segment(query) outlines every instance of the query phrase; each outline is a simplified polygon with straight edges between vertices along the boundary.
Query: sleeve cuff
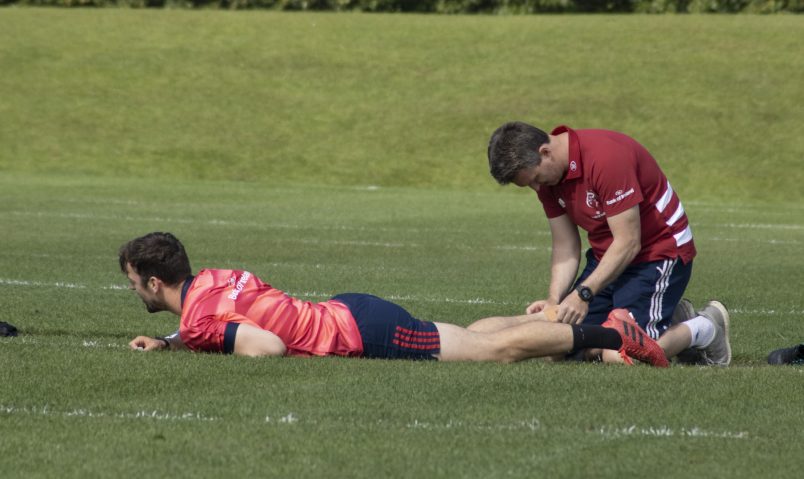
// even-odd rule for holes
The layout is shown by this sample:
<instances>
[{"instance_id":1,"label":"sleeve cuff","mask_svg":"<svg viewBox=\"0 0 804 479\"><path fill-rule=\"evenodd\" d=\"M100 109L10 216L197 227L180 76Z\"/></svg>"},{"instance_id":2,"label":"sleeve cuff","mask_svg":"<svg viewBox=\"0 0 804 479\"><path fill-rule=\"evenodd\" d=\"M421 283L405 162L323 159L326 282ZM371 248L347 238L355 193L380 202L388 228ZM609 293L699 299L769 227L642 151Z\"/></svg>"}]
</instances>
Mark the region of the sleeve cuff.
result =
<instances>
[{"instance_id":1,"label":"sleeve cuff","mask_svg":"<svg viewBox=\"0 0 804 479\"><path fill-rule=\"evenodd\" d=\"M234 349L235 343L236 333L240 323L231 322L227 322L224 334L223 351L224 354L230 354L234 353Z\"/></svg>"}]
</instances>

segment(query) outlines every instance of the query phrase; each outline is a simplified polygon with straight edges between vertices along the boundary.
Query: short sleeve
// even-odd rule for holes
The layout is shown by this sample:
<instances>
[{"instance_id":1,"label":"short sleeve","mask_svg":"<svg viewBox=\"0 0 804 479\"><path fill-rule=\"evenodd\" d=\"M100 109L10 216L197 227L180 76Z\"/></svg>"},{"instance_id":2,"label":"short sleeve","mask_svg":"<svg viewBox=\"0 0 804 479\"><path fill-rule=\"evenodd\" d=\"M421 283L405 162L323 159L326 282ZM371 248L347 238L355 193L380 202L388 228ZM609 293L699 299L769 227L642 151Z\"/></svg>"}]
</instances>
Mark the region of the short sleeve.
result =
<instances>
[{"instance_id":1,"label":"short sleeve","mask_svg":"<svg viewBox=\"0 0 804 479\"><path fill-rule=\"evenodd\" d=\"M233 312L228 312L220 315L209 315L201 316L190 321L180 329L180 335L183 342L193 351L216 352L224 352L225 338L227 325L231 323L246 323L260 327L246 317Z\"/></svg>"},{"instance_id":2,"label":"short sleeve","mask_svg":"<svg viewBox=\"0 0 804 479\"><path fill-rule=\"evenodd\" d=\"M537 193L538 197L541 202L546 215L550 219L558 217L566 213L566 211L560 205L552 188L543 186L539 188Z\"/></svg>"},{"instance_id":3,"label":"short sleeve","mask_svg":"<svg viewBox=\"0 0 804 479\"><path fill-rule=\"evenodd\" d=\"M635 206L642 202L644 197L639 183L637 157L630 151L621 149L617 151L613 151L597 161L592 174L592 183L602 208L608 217L614 216Z\"/></svg>"}]
</instances>

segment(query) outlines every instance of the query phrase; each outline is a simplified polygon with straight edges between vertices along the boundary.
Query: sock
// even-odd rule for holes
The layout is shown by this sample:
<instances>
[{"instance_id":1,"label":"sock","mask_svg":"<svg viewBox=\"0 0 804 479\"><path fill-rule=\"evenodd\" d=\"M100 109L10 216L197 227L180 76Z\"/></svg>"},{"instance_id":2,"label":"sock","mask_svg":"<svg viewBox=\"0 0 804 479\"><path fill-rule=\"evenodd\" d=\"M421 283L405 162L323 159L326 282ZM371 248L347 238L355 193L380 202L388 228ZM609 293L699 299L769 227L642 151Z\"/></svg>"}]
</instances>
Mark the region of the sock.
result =
<instances>
[{"instance_id":1,"label":"sock","mask_svg":"<svg viewBox=\"0 0 804 479\"><path fill-rule=\"evenodd\" d=\"M589 348L597 348L619 350L622 345L622 340L619 333L613 329L595 325L572 325L573 337L573 351Z\"/></svg>"},{"instance_id":2,"label":"sock","mask_svg":"<svg viewBox=\"0 0 804 479\"><path fill-rule=\"evenodd\" d=\"M682 323L684 325L688 327L691 333L692 339L689 347L701 349L709 346L714 339L716 332L715 325L707 318L703 316L696 316L696 317Z\"/></svg>"}]
</instances>

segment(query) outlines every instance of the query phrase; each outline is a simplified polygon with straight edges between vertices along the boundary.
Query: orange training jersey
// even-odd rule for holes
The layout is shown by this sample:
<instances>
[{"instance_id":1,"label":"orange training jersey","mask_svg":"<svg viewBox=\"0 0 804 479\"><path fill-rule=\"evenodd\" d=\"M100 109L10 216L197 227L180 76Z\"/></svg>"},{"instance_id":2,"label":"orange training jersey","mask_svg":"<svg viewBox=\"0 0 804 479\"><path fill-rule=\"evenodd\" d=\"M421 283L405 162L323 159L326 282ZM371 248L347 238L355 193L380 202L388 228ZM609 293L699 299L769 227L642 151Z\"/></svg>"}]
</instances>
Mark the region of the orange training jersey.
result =
<instances>
[{"instance_id":1,"label":"orange training jersey","mask_svg":"<svg viewBox=\"0 0 804 479\"><path fill-rule=\"evenodd\" d=\"M315 303L300 300L289 296L265 283L248 271L207 269L199 272L192 282L183 299L180 330L180 338L191 350L222 352L224 344L224 332L228 322L245 323L262 328L279 336L287 347L287 355L300 356L317 355L360 356L363 351L361 335L350 311L344 304L334 301Z\"/></svg>"}]
</instances>

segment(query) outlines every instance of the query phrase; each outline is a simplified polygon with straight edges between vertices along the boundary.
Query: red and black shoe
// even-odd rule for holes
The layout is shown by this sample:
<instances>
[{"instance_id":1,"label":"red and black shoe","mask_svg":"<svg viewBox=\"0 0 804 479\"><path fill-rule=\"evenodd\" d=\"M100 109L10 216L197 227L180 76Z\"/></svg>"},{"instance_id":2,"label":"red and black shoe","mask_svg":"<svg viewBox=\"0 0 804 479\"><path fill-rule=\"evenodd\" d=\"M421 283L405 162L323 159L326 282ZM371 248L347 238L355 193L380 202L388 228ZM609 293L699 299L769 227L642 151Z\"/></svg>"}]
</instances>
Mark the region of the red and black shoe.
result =
<instances>
[{"instance_id":1,"label":"red and black shoe","mask_svg":"<svg viewBox=\"0 0 804 479\"><path fill-rule=\"evenodd\" d=\"M628 362L627 358L631 358L648 363L656 367L668 367L669 363L661 347L636 323L628 310L620 308L612 310L607 319L601 326L616 330L619 334L622 340L622 345L619 351L620 355Z\"/></svg>"}]
</instances>

